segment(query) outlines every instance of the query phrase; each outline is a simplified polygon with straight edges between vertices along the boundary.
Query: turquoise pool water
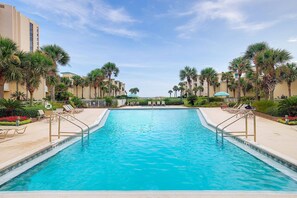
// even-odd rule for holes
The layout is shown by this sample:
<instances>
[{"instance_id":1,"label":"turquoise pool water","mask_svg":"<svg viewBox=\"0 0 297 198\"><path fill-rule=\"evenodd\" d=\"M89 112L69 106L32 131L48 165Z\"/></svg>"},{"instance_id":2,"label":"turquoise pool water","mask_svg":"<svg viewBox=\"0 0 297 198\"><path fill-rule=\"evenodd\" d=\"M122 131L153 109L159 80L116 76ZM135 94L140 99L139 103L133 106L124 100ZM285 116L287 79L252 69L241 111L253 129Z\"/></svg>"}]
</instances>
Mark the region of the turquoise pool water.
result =
<instances>
[{"instance_id":1,"label":"turquoise pool water","mask_svg":"<svg viewBox=\"0 0 297 198\"><path fill-rule=\"evenodd\" d=\"M258 190L291 191L297 190L297 182L291 179L280 172L225 140L225 146L217 145L215 139L215 134L202 126L195 110L112 110L104 127L91 135L89 145L82 147L79 142L62 151L55 156L38 165L1 187L1 190L83 190Z\"/></svg>"}]
</instances>

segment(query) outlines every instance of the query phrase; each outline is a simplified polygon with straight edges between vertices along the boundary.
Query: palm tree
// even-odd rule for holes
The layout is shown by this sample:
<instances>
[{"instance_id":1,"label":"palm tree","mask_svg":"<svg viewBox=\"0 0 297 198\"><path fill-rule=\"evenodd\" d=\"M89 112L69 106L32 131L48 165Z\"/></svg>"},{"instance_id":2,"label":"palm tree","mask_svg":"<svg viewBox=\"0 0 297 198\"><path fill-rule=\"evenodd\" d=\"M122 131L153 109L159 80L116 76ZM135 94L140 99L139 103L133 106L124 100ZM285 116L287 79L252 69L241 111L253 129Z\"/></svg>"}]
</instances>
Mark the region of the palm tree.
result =
<instances>
[{"instance_id":1,"label":"palm tree","mask_svg":"<svg viewBox=\"0 0 297 198\"><path fill-rule=\"evenodd\" d=\"M246 93L250 91L253 87L251 83L246 79L245 78L241 78L240 81L241 86L244 97L245 95L246 97Z\"/></svg>"},{"instance_id":2,"label":"palm tree","mask_svg":"<svg viewBox=\"0 0 297 198\"><path fill-rule=\"evenodd\" d=\"M61 77L60 80L60 82L65 84L65 85L69 87L72 86L72 80L71 82L70 78L66 77Z\"/></svg>"},{"instance_id":3,"label":"palm tree","mask_svg":"<svg viewBox=\"0 0 297 198\"><path fill-rule=\"evenodd\" d=\"M239 74L238 75L238 80L237 84L238 86L237 91L238 89L237 97L238 101L240 101L241 93L241 85L240 80L243 73L246 73L251 70L251 68L250 61L244 57L240 57L233 59L230 63L229 69L235 73Z\"/></svg>"},{"instance_id":4,"label":"palm tree","mask_svg":"<svg viewBox=\"0 0 297 198\"><path fill-rule=\"evenodd\" d=\"M21 62L20 61L19 57L17 55L17 46L11 39L5 38L4 38L0 36L0 98L4 98L4 86L5 82L10 81L12 81L20 78L21 74L21 70L19 66Z\"/></svg>"},{"instance_id":5,"label":"palm tree","mask_svg":"<svg viewBox=\"0 0 297 198\"><path fill-rule=\"evenodd\" d=\"M173 90L175 93L175 97L177 97L177 91L179 90L178 86L175 85L173 88Z\"/></svg>"},{"instance_id":6,"label":"palm tree","mask_svg":"<svg viewBox=\"0 0 297 198\"><path fill-rule=\"evenodd\" d=\"M263 78L264 82L264 85L267 86L267 89L269 92L270 101L274 99L274 90L277 82L276 71L275 71L278 66L288 61L292 58L290 53L288 51L279 49L274 49L270 48L272 49L267 49L260 52L255 57L257 62L260 66L262 69L264 74Z\"/></svg>"},{"instance_id":7,"label":"palm tree","mask_svg":"<svg viewBox=\"0 0 297 198\"><path fill-rule=\"evenodd\" d=\"M59 82L58 76L54 75L46 75L46 84L49 90L51 90L49 89L56 86L60 83ZM53 68L52 67L48 73L53 73L51 72ZM49 92L51 93L55 93L55 91L53 92ZM66 85L64 85L68 87L70 86ZM52 99L52 94L51 97Z\"/></svg>"},{"instance_id":8,"label":"palm tree","mask_svg":"<svg viewBox=\"0 0 297 198\"><path fill-rule=\"evenodd\" d=\"M136 88L132 88L128 91L132 94L137 94L139 91L139 89L135 87Z\"/></svg>"},{"instance_id":9,"label":"palm tree","mask_svg":"<svg viewBox=\"0 0 297 198\"><path fill-rule=\"evenodd\" d=\"M201 96L203 91L204 91L204 87L200 85L200 86L197 87L198 91L200 92L200 96Z\"/></svg>"},{"instance_id":10,"label":"palm tree","mask_svg":"<svg viewBox=\"0 0 297 198\"><path fill-rule=\"evenodd\" d=\"M34 105L33 104L33 95L35 90L39 87L41 79L48 71L52 67L53 63L52 60L41 52L37 51L32 53L28 53L27 56L26 63L23 71L24 79L25 82L28 90L30 94L30 106Z\"/></svg>"},{"instance_id":11,"label":"palm tree","mask_svg":"<svg viewBox=\"0 0 297 198\"><path fill-rule=\"evenodd\" d=\"M102 81L103 81L105 77L103 71L100 69L95 69L93 70L88 74L88 78L93 87L95 91L94 96L95 98L99 97L97 95L97 89Z\"/></svg>"},{"instance_id":12,"label":"palm tree","mask_svg":"<svg viewBox=\"0 0 297 198\"><path fill-rule=\"evenodd\" d=\"M238 87L237 83L238 85L237 81L234 80L236 79L233 80L230 82L228 88L231 89L229 90L233 92L233 96L235 99L235 93L237 87Z\"/></svg>"},{"instance_id":13,"label":"palm tree","mask_svg":"<svg viewBox=\"0 0 297 198\"><path fill-rule=\"evenodd\" d=\"M216 88L220 86L220 83L219 83L217 74L215 75L211 78L210 85L214 87L213 88L214 94L216 92Z\"/></svg>"},{"instance_id":14,"label":"palm tree","mask_svg":"<svg viewBox=\"0 0 297 198\"><path fill-rule=\"evenodd\" d=\"M234 78L232 72L228 71L230 72L222 72L221 82L222 81L226 81L226 91L228 94L228 88L229 82L233 80Z\"/></svg>"},{"instance_id":15,"label":"palm tree","mask_svg":"<svg viewBox=\"0 0 297 198\"><path fill-rule=\"evenodd\" d=\"M108 78L109 82L109 97L111 93L111 77L113 74L116 78L118 76L119 70L119 68L113 63L109 62L105 64L102 68L102 70L106 77Z\"/></svg>"},{"instance_id":16,"label":"palm tree","mask_svg":"<svg viewBox=\"0 0 297 198\"><path fill-rule=\"evenodd\" d=\"M249 45L245 53L245 57L250 60L252 60L254 64L256 69L255 74L255 92L256 100L259 100L259 77L261 70L259 63L257 62L256 55L262 51L268 49L269 47L267 43L265 42L260 42L258 43L257 43Z\"/></svg>"},{"instance_id":17,"label":"palm tree","mask_svg":"<svg viewBox=\"0 0 297 198\"><path fill-rule=\"evenodd\" d=\"M89 86L89 79L86 77L82 78L81 79L81 84L80 84L82 89L82 93L81 98L84 99L84 88L88 86Z\"/></svg>"},{"instance_id":18,"label":"palm tree","mask_svg":"<svg viewBox=\"0 0 297 198\"><path fill-rule=\"evenodd\" d=\"M78 86L81 85L82 79L80 76L76 75L72 77L73 83L73 84L76 88L76 97L78 97Z\"/></svg>"},{"instance_id":19,"label":"palm tree","mask_svg":"<svg viewBox=\"0 0 297 198\"><path fill-rule=\"evenodd\" d=\"M196 68L192 68L188 66L187 66L182 70L180 70L180 80L186 80L189 86L190 94L192 94L192 80L198 79L197 78L197 72Z\"/></svg>"},{"instance_id":20,"label":"palm tree","mask_svg":"<svg viewBox=\"0 0 297 198\"><path fill-rule=\"evenodd\" d=\"M297 67L296 63L288 63L286 64L281 66L276 69L276 74L277 76L280 81L285 81L287 83L288 89L289 97L291 97L291 85L296 79L297 81Z\"/></svg>"},{"instance_id":21,"label":"palm tree","mask_svg":"<svg viewBox=\"0 0 297 198\"><path fill-rule=\"evenodd\" d=\"M171 98L171 94L174 92L171 90L169 90L168 93L170 94L170 98Z\"/></svg>"},{"instance_id":22,"label":"palm tree","mask_svg":"<svg viewBox=\"0 0 297 198\"><path fill-rule=\"evenodd\" d=\"M44 53L48 55L47 56L51 58L53 62L53 68L54 70L49 71L48 75L51 76L57 76L57 73L58 65L63 66L69 65L68 64L70 60L70 56L69 55L64 49L57 45L46 45L41 48ZM49 90L50 88L51 100L54 101L55 99L55 88L53 84L48 84Z\"/></svg>"},{"instance_id":23,"label":"palm tree","mask_svg":"<svg viewBox=\"0 0 297 198\"><path fill-rule=\"evenodd\" d=\"M202 82L206 80L207 84L207 95L209 99L209 89L211 81L212 78L217 75L216 71L213 68L209 67L204 69L201 72L200 77L200 81L202 81Z\"/></svg>"},{"instance_id":24,"label":"palm tree","mask_svg":"<svg viewBox=\"0 0 297 198\"><path fill-rule=\"evenodd\" d=\"M119 88L115 85L111 85L111 89L113 92L113 96L115 97L116 96L118 91L119 91Z\"/></svg>"},{"instance_id":25,"label":"palm tree","mask_svg":"<svg viewBox=\"0 0 297 198\"><path fill-rule=\"evenodd\" d=\"M198 93L199 89L196 85L193 89L195 95L197 96L197 91Z\"/></svg>"}]
</instances>

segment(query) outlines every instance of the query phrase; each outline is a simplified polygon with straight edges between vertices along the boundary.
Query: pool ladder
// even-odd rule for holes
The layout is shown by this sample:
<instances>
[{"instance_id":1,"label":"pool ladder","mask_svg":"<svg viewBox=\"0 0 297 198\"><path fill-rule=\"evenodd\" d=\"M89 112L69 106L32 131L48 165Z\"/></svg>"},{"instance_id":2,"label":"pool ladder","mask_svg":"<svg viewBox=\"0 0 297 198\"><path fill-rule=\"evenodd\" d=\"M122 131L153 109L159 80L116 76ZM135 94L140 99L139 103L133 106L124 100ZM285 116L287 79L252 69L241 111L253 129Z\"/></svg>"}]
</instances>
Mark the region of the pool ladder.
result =
<instances>
[{"instance_id":1,"label":"pool ladder","mask_svg":"<svg viewBox=\"0 0 297 198\"><path fill-rule=\"evenodd\" d=\"M59 140L61 136L76 137L81 137L81 142L84 146L85 134L89 142L90 127L85 123L70 114L64 114L58 115L60 114L54 114L56 115L51 115L49 119L49 142L52 142L52 137L58 137ZM80 132L73 132L65 131L61 131L61 120L64 120L79 128L80 130ZM52 122L55 120L59 121L58 122L58 134L52 134ZM87 127L87 129L86 131L78 124L79 122L81 124ZM73 121L69 119L69 117L74 120L74 121ZM75 121L77 121L78 122L77 124Z\"/></svg>"},{"instance_id":2,"label":"pool ladder","mask_svg":"<svg viewBox=\"0 0 297 198\"><path fill-rule=\"evenodd\" d=\"M253 136L254 138L254 142L256 142L256 116L252 110L248 110L250 111L244 112L240 111L235 114L217 125L216 128L216 141L218 141L218 136L220 132L221 138L221 142L223 143L224 141L224 137L240 137L242 136L246 138L247 140L248 136ZM244 118L245 118L245 130L243 131L238 131L226 132L225 129L235 123ZM253 134L248 134L248 117L251 116L253 117ZM237 118L222 128L219 128L219 126L235 117ZM236 117L240 116L239 118Z\"/></svg>"}]
</instances>

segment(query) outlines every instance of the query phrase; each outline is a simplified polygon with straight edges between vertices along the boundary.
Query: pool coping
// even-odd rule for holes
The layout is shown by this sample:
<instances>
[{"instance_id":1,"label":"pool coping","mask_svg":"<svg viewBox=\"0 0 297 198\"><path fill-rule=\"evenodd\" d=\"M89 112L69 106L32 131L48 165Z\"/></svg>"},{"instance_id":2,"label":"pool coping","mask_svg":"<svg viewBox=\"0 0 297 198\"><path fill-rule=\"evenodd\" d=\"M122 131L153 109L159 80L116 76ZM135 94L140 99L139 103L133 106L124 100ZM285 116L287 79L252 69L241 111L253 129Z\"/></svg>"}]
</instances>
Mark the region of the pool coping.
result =
<instances>
[{"instance_id":1,"label":"pool coping","mask_svg":"<svg viewBox=\"0 0 297 198\"><path fill-rule=\"evenodd\" d=\"M297 181L297 164L294 164L296 163L290 161L289 157L287 157L276 152L271 149L265 147L265 146L254 143L256 142L233 136L235 137L224 137L224 139L230 142L238 147L242 149L263 161L269 165L279 170L296 181ZM197 109L198 117L200 115L203 120L207 125L207 126L202 122L201 122L205 127L209 129L213 132L216 133L216 126L207 119L207 115L202 111L198 108ZM263 156L267 157L268 158L274 162L279 163L277 164L276 164L271 165L269 161L263 159ZM286 170L281 167L281 166L283 166L290 170ZM255 153L247 149L251 149L257 153ZM229 132L231 131L224 130L224 132Z\"/></svg>"},{"instance_id":2,"label":"pool coping","mask_svg":"<svg viewBox=\"0 0 297 198\"><path fill-rule=\"evenodd\" d=\"M23 158L5 166L6 167L1 168L0 173L0 186L4 185L7 182L40 163L52 157L61 151L75 143L81 140L81 137L68 137L64 139L54 142L51 144L38 150ZM94 123L89 126L90 130L90 134L102 127L103 127L111 110L107 109L98 117L98 118ZM86 128L82 131L86 132L88 128ZM87 134L83 135L87 137Z\"/></svg>"}]
</instances>

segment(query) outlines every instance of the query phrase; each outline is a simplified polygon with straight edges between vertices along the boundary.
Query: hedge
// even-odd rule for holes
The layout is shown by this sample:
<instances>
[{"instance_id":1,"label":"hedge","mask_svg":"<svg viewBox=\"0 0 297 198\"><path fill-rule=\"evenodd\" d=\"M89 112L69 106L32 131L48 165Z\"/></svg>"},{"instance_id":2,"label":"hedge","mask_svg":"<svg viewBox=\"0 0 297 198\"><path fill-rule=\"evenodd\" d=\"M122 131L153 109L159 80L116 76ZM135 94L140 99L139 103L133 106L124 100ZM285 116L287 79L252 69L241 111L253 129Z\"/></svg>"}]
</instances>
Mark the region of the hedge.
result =
<instances>
[{"instance_id":1,"label":"hedge","mask_svg":"<svg viewBox=\"0 0 297 198\"><path fill-rule=\"evenodd\" d=\"M34 118L38 117L38 110L41 108L36 108L30 107L32 108L17 109L12 111L12 116L25 116L30 118ZM0 117L4 117L8 116L7 113L6 109L2 109L4 108L0 109Z\"/></svg>"}]
</instances>

